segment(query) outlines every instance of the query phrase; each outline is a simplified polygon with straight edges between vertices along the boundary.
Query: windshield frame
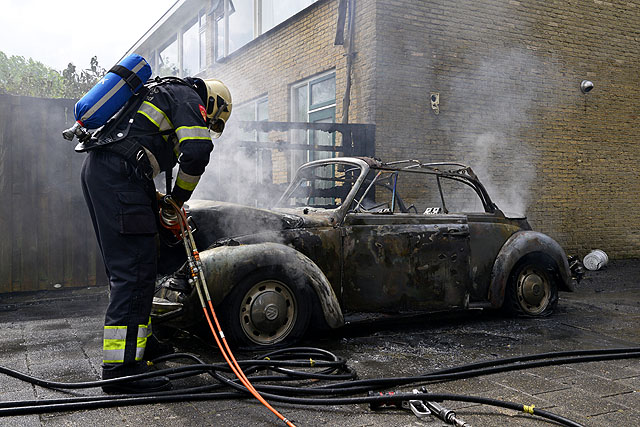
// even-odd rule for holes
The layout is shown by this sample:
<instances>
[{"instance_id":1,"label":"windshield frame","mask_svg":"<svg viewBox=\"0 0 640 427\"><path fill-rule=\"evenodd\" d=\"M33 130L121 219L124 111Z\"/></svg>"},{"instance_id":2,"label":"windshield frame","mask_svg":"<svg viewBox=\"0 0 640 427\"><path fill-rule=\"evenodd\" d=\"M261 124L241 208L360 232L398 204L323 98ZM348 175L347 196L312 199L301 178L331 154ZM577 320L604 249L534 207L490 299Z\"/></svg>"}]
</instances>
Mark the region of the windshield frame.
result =
<instances>
[{"instance_id":1,"label":"windshield frame","mask_svg":"<svg viewBox=\"0 0 640 427\"><path fill-rule=\"evenodd\" d=\"M310 162L299 167L293 179L283 194L274 206L274 208L285 209L293 209L289 206L282 203L289 199L293 193L298 187L303 178L306 180L306 171L319 166L346 164L360 169L360 173L341 205L333 209L318 208L310 206L293 208L297 210L304 209L315 212L322 211L332 212L341 218L345 216L347 211L351 205L356 194L365 179L369 170L369 164L360 158L347 158L343 157L341 158L323 159Z\"/></svg>"}]
</instances>

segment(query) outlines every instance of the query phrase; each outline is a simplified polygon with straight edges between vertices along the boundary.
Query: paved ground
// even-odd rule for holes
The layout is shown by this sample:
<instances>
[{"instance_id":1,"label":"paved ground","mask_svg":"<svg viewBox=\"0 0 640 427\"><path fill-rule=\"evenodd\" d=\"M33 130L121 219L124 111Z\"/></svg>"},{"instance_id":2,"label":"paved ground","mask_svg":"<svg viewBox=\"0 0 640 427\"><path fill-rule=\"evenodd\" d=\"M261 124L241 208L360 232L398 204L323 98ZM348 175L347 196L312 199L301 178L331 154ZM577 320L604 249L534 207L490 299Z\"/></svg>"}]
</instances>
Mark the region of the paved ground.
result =
<instances>
[{"instance_id":1,"label":"paved ground","mask_svg":"<svg viewBox=\"0 0 640 427\"><path fill-rule=\"evenodd\" d=\"M365 327L358 325L302 344L324 348L346 358L361 378L413 375L469 362L548 351L640 346L640 260L612 261L605 270L589 273L576 293L561 293L558 311L546 319L509 319L486 313L474 313L458 316L432 317ZM100 370L102 314L108 298L103 287L14 296L0 295L0 365L52 380L71 382L98 379ZM485 396L535 405L589 426L640 425L640 360L597 362L541 368L431 385L430 391ZM258 404L250 401L217 401L164 404L1 418L0 425L27 426L202 425L256 426L281 425L275 417ZM278 408L299 426L443 426L442 422L427 418L419 419L403 410L370 411L367 405L311 408L278 404ZM546 426L554 423L514 411L481 405L445 402L472 426ZM0 402L65 395L0 375ZM173 342L183 350L200 354L209 361L219 361L216 350L192 336L176 336ZM100 390L87 390L83 394L101 394ZM250 358L254 354L236 354L240 358ZM411 386L398 389L410 391Z\"/></svg>"}]
</instances>

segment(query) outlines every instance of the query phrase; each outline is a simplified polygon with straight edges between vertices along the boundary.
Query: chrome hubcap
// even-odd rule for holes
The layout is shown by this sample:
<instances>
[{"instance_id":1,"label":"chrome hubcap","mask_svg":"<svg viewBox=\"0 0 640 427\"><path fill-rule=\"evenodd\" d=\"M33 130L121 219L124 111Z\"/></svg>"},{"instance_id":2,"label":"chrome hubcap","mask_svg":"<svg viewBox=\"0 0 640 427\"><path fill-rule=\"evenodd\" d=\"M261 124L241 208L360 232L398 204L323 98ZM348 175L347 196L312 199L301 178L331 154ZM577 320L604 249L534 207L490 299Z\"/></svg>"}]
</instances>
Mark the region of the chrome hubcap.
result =
<instances>
[{"instance_id":1,"label":"chrome hubcap","mask_svg":"<svg viewBox=\"0 0 640 427\"><path fill-rule=\"evenodd\" d=\"M295 297L288 286L278 280L267 280L255 284L246 294L240 309L240 323L245 335L255 343L263 345L272 344L286 338L294 326L297 314Z\"/></svg>"},{"instance_id":2,"label":"chrome hubcap","mask_svg":"<svg viewBox=\"0 0 640 427\"><path fill-rule=\"evenodd\" d=\"M550 284L545 273L533 267L529 267L521 272L518 280L517 295L521 306L530 314L538 314L544 311L549 304L550 296Z\"/></svg>"},{"instance_id":3,"label":"chrome hubcap","mask_svg":"<svg viewBox=\"0 0 640 427\"><path fill-rule=\"evenodd\" d=\"M525 301L529 304L534 305L538 305L544 297L543 283L540 277L536 275L528 275L523 281L523 297Z\"/></svg>"}]
</instances>

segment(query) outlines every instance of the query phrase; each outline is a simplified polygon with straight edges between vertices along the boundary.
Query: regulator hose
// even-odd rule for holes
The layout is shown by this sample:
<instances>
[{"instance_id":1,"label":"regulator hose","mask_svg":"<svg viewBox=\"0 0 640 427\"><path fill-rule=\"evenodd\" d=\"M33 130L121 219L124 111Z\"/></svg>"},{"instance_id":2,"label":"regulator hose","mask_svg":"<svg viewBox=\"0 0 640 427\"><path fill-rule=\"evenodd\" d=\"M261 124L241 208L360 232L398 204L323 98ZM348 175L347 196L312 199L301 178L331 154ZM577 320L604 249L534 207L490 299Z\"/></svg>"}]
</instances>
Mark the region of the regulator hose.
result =
<instances>
[{"instance_id":1,"label":"regulator hose","mask_svg":"<svg viewBox=\"0 0 640 427\"><path fill-rule=\"evenodd\" d=\"M345 360L326 350L308 347L300 347L274 351L263 355L260 359L237 361L239 365L264 398L278 402L301 405L340 405L394 403L417 399L427 401L463 401L506 408L542 417L567 426L580 426L581 424L551 412L538 409L534 406L476 396L441 393L395 393L391 395L360 396L350 397L363 392L411 384L433 384L496 373L540 367L618 359L640 358L640 348L623 348L565 351L530 355L478 362L429 372L418 376L366 379L356 380L356 372L349 368ZM111 383L163 375L176 379L205 374L217 381L209 384L150 394L140 394L96 396L78 396L66 398L0 402L0 417L62 411L81 410L145 404L246 398L251 395L238 379L230 376L231 368L226 364L208 364L196 356L188 353L178 353L154 359L154 364L184 360L190 363L133 376L109 380L68 383L44 380L1 366L0 373L43 387L61 390L69 390L96 387ZM295 382L291 385L273 384L285 382Z\"/></svg>"},{"instance_id":2,"label":"regulator hose","mask_svg":"<svg viewBox=\"0 0 640 427\"><path fill-rule=\"evenodd\" d=\"M216 374L215 377L233 388L246 391L252 395L268 409L289 427L297 427L293 423L270 404L252 384L238 363L227 341L219 322L211 299L199 254L188 220L184 211L170 196L164 196L163 200L172 206L177 216L189 268L191 274L188 281L196 290L206 319L221 354L236 377L242 384L241 386Z\"/></svg>"}]
</instances>

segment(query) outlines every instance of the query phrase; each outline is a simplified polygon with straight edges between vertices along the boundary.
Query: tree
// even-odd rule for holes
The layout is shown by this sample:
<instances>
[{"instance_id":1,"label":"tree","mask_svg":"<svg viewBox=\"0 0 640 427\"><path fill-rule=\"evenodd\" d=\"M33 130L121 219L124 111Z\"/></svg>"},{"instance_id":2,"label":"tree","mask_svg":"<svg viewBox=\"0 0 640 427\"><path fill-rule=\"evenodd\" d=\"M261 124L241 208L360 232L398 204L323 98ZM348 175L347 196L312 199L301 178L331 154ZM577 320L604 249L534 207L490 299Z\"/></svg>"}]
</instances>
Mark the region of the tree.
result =
<instances>
[{"instance_id":1,"label":"tree","mask_svg":"<svg viewBox=\"0 0 640 427\"><path fill-rule=\"evenodd\" d=\"M98 64L97 56L93 56L90 61L90 68L83 70L79 73L76 72L76 66L71 63L69 63L66 69L62 71L62 75L64 83L64 96L68 98L78 98L82 96L87 92L106 74L106 70Z\"/></svg>"},{"instance_id":2,"label":"tree","mask_svg":"<svg viewBox=\"0 0 640 427\"><path fill-rule=\"evenodd\" d=\"M92 57L89 68L77 72L76 66L70 62L65 70L59 72L41 63L30 58L28 60L21 56L8 56L0 51L0 94L6 94L52 98L68 98L77 99L81 97L106 74L106 70L100 66L96 56Z\"/></svg>"},{"instance_id":3,"label":"tree","mask_svg":"<svg viewBox=\"0 0 640 427\"><path fill-rule=\"evenodd\" d=\"M0 93L19 95L46 97L62 97L64 93L64 84L59 73L39 62L19 56L14 56L8 57L2 52L0 52Z\"/></svg>"}]
</instances>

